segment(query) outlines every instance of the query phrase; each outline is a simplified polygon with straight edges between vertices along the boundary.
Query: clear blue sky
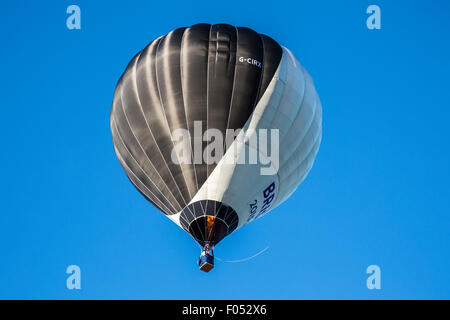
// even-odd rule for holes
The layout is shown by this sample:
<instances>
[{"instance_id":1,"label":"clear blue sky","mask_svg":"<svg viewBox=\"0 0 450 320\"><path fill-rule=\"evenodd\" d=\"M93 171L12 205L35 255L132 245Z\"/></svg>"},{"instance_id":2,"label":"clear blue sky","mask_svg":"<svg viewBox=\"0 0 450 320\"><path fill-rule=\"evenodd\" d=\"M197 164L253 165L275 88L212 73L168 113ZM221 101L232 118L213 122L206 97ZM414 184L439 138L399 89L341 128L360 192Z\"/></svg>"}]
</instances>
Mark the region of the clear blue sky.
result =
<instances>
[{"instance_id":1,"label":"clear blue sky","mask_svg":"<svg viewBox=\"0 0 450 320\"><path fill-rule=\"evenodd\" d=\"M152 299L278 299L328 298L349 299L450 298L450 153L449 22L450 6L448 1L158 1L128 1L121 2L80 1L4 2L0 8L1 70L0 84L2 121L0 228L0 298L51 299L147 298ZM115 84L130 59L151 40L177 27L191 25L199 22L220 23L247 26L273 37L281 44L291 49L313 77L323 105L323 141L315 164L307 179L288 201L261 219L237 231L217 246L216 255L223 259L237 259L249 256L269 245L269 251L246 263L218 263L212 273L204 274L197 269L198 247L188 235L147 203L128 181L114 154L109 126L109 114ZM82 290L66 290L66 267L72 264L80 265L82 274ZM81 6L82 29L71 31L66 28L66 9L71 3ZM366 26L366 8L371 4L380 5L383 29L370 31ZM366 285L366 267L373 264L380 265L382 274L381 290L367 290Z\"/></svg>"}]
</instances>

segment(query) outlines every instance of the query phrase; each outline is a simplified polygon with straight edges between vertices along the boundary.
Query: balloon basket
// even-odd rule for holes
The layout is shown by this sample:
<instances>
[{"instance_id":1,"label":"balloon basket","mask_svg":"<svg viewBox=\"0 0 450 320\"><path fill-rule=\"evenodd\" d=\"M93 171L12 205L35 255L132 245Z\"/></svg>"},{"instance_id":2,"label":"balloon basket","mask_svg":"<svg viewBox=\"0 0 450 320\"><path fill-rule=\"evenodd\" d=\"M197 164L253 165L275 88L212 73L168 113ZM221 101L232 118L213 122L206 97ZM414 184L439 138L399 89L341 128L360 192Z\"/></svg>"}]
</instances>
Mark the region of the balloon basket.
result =
<instances>
[{"instance_id":1,"label":"balloon basket","mask_svg":"<svg viewBox=\"0 0 450 320\"><path fill-rule=\"evenodd\" d=\"M203 251L199 259L199 268L201 271L208 272L214 268L214 256L208 253Z\"/></svg>"}]
</instances>

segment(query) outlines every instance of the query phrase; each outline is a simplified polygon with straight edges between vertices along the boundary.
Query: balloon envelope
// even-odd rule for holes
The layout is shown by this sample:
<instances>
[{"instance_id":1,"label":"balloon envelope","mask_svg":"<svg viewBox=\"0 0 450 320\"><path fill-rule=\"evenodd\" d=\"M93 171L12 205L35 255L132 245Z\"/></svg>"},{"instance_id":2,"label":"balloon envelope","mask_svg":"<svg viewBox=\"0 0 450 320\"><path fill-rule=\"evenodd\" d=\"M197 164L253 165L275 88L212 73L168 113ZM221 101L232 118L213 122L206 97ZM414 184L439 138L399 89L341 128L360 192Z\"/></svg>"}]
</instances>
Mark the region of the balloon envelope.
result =
<instances>
[{"instance_id":1,"label":"balloon envelope","mask_svg":"<svg viewBox=\"0 0 450 320\"><path fill-rule=\"evenodd\" d=\"M201 245L213 246L230 233L270 211L287 199L303 180L311 169L321 141L322 109L312 79L290 51L271 38L244 27L236 27L224 24L199 24L186 28L179 28L153 41L132 59L116 86L111 112L110 121L116 155L130 180L146 199L192 236Z\"/></svg>"}]
</instances>

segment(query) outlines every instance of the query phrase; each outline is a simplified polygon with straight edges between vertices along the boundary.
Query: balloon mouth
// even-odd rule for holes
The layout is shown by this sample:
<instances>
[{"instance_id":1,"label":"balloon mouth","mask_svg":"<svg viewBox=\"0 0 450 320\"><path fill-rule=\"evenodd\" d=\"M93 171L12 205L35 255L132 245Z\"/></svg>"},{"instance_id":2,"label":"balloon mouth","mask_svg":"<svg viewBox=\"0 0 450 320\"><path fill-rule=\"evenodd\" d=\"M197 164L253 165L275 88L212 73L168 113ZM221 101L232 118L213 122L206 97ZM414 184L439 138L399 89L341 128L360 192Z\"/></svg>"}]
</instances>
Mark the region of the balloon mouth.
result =
<instances>
[{"instance_id":1,"label":"balloon mouth","mask_svg":"<svg viewBox=\"0 0 450 320\"><path fill-rule=\"evenodd\" d=\"M188 231L194 238L202 247L208 244L211 246L213 246L222 240L226 236L229 234L227 224L222 220L213 216L202 216L192 221L189 227Z\"/></svg>"},{"instance_id":2,"label":"balloon mouth","mask_svg":"<svg viewBox=\"0 0 450 320\"><path fill-rule=\"evenodd\" d=\"M237 228L239 221L239 217L233 208L224 204L224 203L212 200L201 200L190 204L183 209L180 216L180 222L182 227L186 231L203 247L206 245L213 247L225 237L233 232Z\"/></svg>"}]
</instances>

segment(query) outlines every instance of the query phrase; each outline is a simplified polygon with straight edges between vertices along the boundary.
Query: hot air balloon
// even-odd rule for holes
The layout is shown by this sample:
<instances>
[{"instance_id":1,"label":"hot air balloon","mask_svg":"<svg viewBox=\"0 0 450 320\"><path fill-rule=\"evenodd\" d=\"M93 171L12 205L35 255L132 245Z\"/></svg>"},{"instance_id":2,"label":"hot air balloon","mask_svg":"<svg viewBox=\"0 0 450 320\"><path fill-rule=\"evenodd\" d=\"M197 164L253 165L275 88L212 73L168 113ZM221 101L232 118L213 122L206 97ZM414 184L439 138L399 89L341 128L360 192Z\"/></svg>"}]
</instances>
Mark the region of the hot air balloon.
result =
<instances>
[{"instance_id":1,"label":"hot air balloon","mask_svg":"<svg viewBox=\"0 0 450 320\"><path fill-rule=\"evenodd\" d=\"M321 141L322 115L321 105L311 77L290 51L271 38L245 27L236 27L225 24L197 24L190 27L179 28L154 40L135 56L127 66L115 89L110 119L114 148L119 161L131 182L148 201L194 238L203 249L199 261L200 269L207 272L214 267L213 251L216 244L229 234L271 211L287 199L305 178L312 166ZM252 155L256 155L257 162L247 160ZM215 150L208 147L214 143ZM184 132L188 140L182 139ZM217 150L223 145L223 151Z\"/></svg>"}]
</instances>

